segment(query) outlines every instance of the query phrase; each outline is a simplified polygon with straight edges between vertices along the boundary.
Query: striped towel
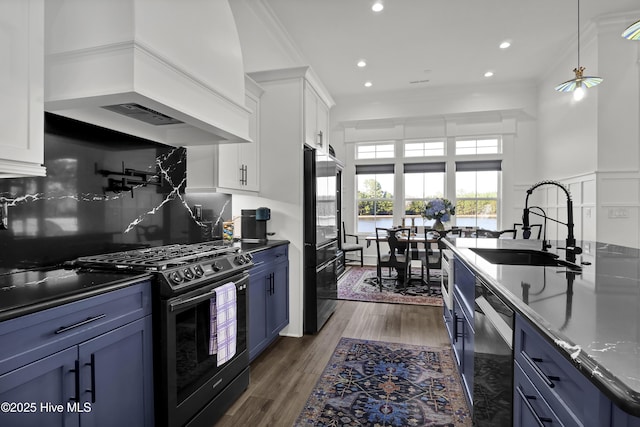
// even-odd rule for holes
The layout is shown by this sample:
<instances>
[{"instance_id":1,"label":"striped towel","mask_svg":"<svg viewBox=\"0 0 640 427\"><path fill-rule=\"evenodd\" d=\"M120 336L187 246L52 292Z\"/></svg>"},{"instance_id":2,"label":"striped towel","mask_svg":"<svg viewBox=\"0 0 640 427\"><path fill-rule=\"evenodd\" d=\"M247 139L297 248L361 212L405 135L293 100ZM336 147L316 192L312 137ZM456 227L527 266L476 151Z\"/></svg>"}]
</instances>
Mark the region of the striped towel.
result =
<instances>
[{"instance_id":1,"label":"striped towel","mask_svg":"<svg viewBox=\"0 0 640 427\"><path fill-rule=\"evenodd\" d=\"M236 351L237 322L236 309L236 285L232 282L230 282L215 289L216 296L210 299L210 326L209 355L217 354L217 366L220 366L231 359L235 355Z\"/></svg>"}]
</instances>

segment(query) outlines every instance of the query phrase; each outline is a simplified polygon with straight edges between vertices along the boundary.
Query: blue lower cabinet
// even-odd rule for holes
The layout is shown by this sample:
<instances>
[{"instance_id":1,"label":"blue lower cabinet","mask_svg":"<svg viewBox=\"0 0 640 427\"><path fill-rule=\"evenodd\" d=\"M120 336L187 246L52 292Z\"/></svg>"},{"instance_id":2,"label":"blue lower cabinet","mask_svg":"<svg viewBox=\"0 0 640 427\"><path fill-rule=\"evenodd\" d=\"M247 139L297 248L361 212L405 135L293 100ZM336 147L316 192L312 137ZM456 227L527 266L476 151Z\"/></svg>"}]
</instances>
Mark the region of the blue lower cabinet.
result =
<instances>
[{"instance_id":1,"label":"blue lower cabinet","mask_svg":"<svg viewBox=\"0 0 640 427\"><path fill-rule=\"evenodd\" d=\"M69 412L67 406L76 397L75 374L77 355L77 348L73 347L56 353L0 376L0 402L4 405L10 405L0 411L0 425L16 427L29 426L79 426L79 420L78 414Z\"/></svg>"},{"instance_id":2,"label":"blue lower cabinet","mask_svg":"<svg viewBox=\"0 0 640 427\"><path fill-rule=\"evenodd\" d=\"M150 282L143 283L10 320L0 323L0 340L13 343L14 354L5 351L0 359L0 402L5 406L0 412L0 426L101 426L130 425L150 427L154 426L152 326L150 299ZM109 310L111 303L122 309L116 314ZM20 336L41 338L37 340L18 339Z\"/></svg>"},{"instance_id":3,"label":"blue lower cabinet","mask_svg":"<svg viewBox=\"0 0 640 427\"><path fill-rule=\"evenodd\" d=\"M249 271L250 276L248 293L249 319L248 347L250 361L254 360L261 353L278 337L279 333L289 322L289 277L288 246L284 245L255 253L253 259L256 266Z\"/></svg>"},{"instance_id":4,"label":"blue lower cabinet","mask_svg":"<svg viewBox=\"0 0 640 427\"><path fill-rule=\"evenodd\" d=\"M135 426L153 426L153 387L151 375L142 376L142 373L147 372L152 358L151 316L147 316L80 345L78 358L80 362L81 374L80 400L81 404L91 403L89 412L80 412L81 427Z\"/></svg>"}]
</instances>

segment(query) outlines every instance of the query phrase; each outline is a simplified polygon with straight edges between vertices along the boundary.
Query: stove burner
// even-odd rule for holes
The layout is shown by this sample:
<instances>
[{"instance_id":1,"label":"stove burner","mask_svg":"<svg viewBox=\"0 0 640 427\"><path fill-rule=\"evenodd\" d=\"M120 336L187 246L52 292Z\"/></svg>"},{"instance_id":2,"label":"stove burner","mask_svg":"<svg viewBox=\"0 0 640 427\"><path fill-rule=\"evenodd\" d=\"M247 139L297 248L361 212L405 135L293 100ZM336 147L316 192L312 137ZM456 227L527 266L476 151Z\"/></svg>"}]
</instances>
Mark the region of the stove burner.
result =
<instances>
[{"instance_id":1,"label":"stove burner","mask_svg":"<svg viewBox=\"0 0 640 427\"><path fill-rule=\"evenodd\" d=\"M155 247L91 256L81 257L75 260L74 264L82 269L88 269L111 270L154 273L158 281L160 297L169 297L187 292L214 281L221 281L247 270L253 266L251 253L241 253L239 249L216 242L204 242L195 244L179 244Z\"/></svg>"},{"instance_id":2,"label":"stove burner","mask_svg":"<svg viewBox=\"0 0 640 427\"><path fill-rule=\"evenodd\" d=\"M137 271L161 271L174 267L196 263L200 261L237 253L239 249L213 242L204 242L193 244L178 244L163 246L91 256L81 257L76 260L76 264L85 267L121 269L129 269Z\"/></svg>"}]
</instances>

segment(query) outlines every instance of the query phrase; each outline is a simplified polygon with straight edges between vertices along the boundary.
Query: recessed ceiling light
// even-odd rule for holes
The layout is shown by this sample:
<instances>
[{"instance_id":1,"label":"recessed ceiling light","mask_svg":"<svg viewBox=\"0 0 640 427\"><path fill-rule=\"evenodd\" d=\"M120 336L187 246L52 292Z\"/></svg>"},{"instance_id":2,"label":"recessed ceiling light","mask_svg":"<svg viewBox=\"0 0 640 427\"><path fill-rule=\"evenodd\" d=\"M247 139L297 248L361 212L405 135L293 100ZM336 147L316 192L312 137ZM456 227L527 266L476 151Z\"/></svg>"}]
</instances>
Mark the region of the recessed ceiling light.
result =
<instances>
[{"instance_id":1,"label":"recessed ceiling light","mask_svg":"<svg viewBox=\"0 0 640 427\"><path fill-rule=\"evenodd\" d=\"M377 12L381 12L384 8L384 6L382 2L381 1L377 1L371 6L372 11Z\"/></svg>"},{"instance_id":2,"label":"recessed ceiling light","mask_svg":"<svg viewBox=\"0 0 640 427\"><path fill-rule=\"evenodd\" d=\"M511 46L511 42L507 41L504 41L498 46L502 49L506 49L510 47Z\"/></svg>"},{"instance_id":3,"label":"recessed ceiling light","mask_svg":"<svg viewBox=\"0 0 640 427\"><path fill-rule=\"evenodd\" d=\"M491 71L488 71L484 73L484 76L487 77L491 77L495 74Z\"/></svg>"},{"instance_id":4,"label":"recessed ceiling light","mask_svg":"<svg viewBox=\"0 0 640 427\"><path fill-rule=\"evenodd\" d=\"M365 60L363 59L362 59L357 62L357 66L361 68L366 67L367 64Z\"/></svg>"},{"instance_id":5,"label":"recessed ceiling light","mask_svg":"<svg viewBox=\"0 0 640 427\"><path fill-rule=\"evenodd\" d=\"M364 83L365 88L366 87L370 87L372 86L372 82L370 81L368 81Z\"/></svg>"}]
</instances>

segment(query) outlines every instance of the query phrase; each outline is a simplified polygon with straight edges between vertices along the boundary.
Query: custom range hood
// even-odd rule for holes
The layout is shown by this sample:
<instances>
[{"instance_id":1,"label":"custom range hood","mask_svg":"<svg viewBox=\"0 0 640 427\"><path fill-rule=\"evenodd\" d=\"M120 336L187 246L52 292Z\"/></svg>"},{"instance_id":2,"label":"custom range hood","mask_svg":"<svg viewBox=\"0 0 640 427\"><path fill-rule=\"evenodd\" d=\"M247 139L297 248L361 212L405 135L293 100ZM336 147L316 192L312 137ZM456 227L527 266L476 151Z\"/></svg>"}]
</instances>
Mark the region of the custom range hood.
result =
<instances>
[{"instance_id":1,"label":"custom range hood","mask_svg":"<svg viewBox=\"0 0 640 427\"><path fill-rule=\"evenodd\" d=\"M239 39L233 16L227 0L47 0L45 12L45 111L174 146L250 141L248 132L250 111L245 107L244 67Z\"/></svg>"}]
</instances>

